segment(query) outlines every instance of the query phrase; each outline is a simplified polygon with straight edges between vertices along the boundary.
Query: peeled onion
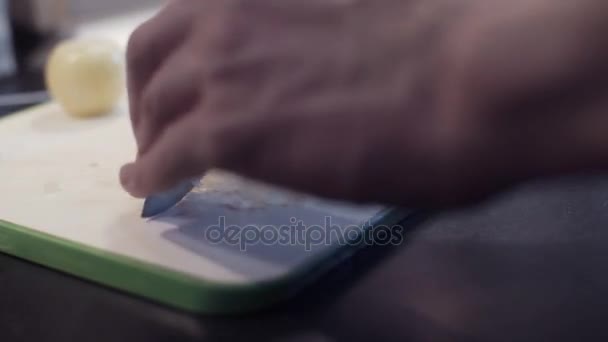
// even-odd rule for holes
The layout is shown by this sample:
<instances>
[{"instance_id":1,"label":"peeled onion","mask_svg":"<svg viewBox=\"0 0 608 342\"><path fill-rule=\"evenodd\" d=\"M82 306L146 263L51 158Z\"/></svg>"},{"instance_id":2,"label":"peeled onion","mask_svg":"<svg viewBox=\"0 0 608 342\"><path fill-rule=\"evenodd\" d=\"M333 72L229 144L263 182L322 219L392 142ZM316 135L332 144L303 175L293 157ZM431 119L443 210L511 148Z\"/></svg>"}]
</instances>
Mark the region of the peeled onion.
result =
<instances>
[{"instance_id":1,"label":"peeled onion","mask_svg":"<svg viewBox=\"0 0 608 342\"><path fill-rule=\"evenodd\" d=\"M58 44L51 53L47 62L45 73L47 89L50 95L68 114L78 117L90 117L103 115L111 112L125 91L123 53L119 46L110 41L94 40L68 40Z\"/></svg>"}]
</instances>

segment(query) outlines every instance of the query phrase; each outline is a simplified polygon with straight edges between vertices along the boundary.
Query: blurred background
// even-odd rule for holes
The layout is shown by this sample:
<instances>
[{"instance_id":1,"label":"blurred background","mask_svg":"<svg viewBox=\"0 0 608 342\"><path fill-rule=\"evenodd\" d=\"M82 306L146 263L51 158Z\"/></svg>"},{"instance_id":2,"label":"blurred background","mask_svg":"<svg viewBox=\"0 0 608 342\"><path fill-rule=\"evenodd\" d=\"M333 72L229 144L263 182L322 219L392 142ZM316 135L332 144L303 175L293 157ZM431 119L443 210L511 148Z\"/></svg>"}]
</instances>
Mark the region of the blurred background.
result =
<instances>
[{"instance_id":1,"label":"blurred background","mask_svg":"<svg viewBox=\"0 0 608 342\"><path fill-rule=\"evenodd\" d=\"M69 37L95 23L136 13L142 13L149 9L156 9L165 1L159 0L0 0L0 116L48 100L44 83L44 65L50 50L58 41Z\"/></svg>"}]
</instances>

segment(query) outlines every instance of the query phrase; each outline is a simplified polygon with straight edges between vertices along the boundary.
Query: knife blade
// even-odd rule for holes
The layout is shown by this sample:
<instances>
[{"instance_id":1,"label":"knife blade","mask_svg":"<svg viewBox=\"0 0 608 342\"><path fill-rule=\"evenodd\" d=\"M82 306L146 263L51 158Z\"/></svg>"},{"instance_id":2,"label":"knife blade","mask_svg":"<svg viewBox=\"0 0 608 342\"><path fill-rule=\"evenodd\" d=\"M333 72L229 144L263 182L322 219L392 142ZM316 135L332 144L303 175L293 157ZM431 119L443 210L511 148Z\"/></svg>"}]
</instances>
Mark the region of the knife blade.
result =
<instances>
[{"instance_id":1,"label":"knife blade","mask_svg":"<svg viewBox=\"0 0 608 342\"><path fill-rule=\"evenodd\" d=\"M147 218L154 217L172 208L184 199L188 193L190 193L200 182L202 177L195 177L197 178L188 179L179 183L169 190L156 194L150 196L145 199L142 212L140 217Z\"/></svg>"}]
</instances>

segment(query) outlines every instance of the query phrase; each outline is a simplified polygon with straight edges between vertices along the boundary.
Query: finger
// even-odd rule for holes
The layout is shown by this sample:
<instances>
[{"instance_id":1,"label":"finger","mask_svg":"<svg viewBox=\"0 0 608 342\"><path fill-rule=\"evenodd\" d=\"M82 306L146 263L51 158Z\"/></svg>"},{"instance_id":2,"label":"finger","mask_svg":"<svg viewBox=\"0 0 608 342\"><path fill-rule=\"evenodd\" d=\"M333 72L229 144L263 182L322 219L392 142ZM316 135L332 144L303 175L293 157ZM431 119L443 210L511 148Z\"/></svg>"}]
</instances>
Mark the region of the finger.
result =
<instances>
[{"instance_id":1,"label":"finger","mask_svg":"<svg viewBox=\"0 0 608 342\"><path fill-rule=\"evenodd\" d=\"M127 80L132 124L135 128L139 122L139 106L141 93L145 86L156 70L163 62L185 38L192 22L191 18L192 12L189 8L189 1L171 1L160 13L137 28L130 37L127 50Z\"/></svg>"},{"instance_id":2,"label":"finger","mask_svg":"<svg viewBox=\"0 0 608 342\"><path fill-rule=\"evenodd\" d=\"M152 149L142 155L133 163L123 166L120 172L120 180L124 189L133 196L142 198L161 191L167 190L181 180L199 175L204 172L206 165L201 149L205 146L196 142L200 134L200 124L195 116L191 115L166 129Z\"/></svg>"},{"instance_id":3,"label":"finger","mask_svg":"<svg viewBox=\"0 0 608 342\"><path fill-rule=\"evenodd\" d=\"M140 154L145 154L157 136L162 132L164 128L182 117L201 101L203 95L202 82L202 76L200 72L199 62L193 58L191 54L180 51L169 58L151 80L142 95L142 99L140 123L136 131L138 137Z\"/></svg>"}]
</instances>

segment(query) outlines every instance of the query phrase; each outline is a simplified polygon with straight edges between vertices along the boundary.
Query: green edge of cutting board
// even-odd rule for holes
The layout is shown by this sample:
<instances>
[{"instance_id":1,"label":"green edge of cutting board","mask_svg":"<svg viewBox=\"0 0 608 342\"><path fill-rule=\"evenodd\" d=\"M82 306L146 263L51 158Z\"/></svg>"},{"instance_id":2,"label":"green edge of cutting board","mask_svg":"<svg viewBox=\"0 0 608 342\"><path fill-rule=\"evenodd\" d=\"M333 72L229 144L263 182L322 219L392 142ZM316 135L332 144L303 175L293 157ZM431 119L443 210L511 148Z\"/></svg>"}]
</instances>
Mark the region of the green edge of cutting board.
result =
<instances>
[{"instance_id":1,"label":"green edge of cutting board","mask_svg":"<svg viewBox=\"0 0 608 342\"><path fill-rule=\"evenodd\" d=\"M20 258L100 284L182 310L199 313L214 314L232 314L250 312L270 306L293 295L299 290L313 281L357 250L356 246L344 246L319 255L312 261L283 277L274 280L242 285L225 284L202 280L182 273L117 254L108 252L0 220L0 252ZM408 212L396 209L387 209L375 217L365 229L371 229L379 225L396 225L408 216Z\"/></svg>"}]
</instances>

